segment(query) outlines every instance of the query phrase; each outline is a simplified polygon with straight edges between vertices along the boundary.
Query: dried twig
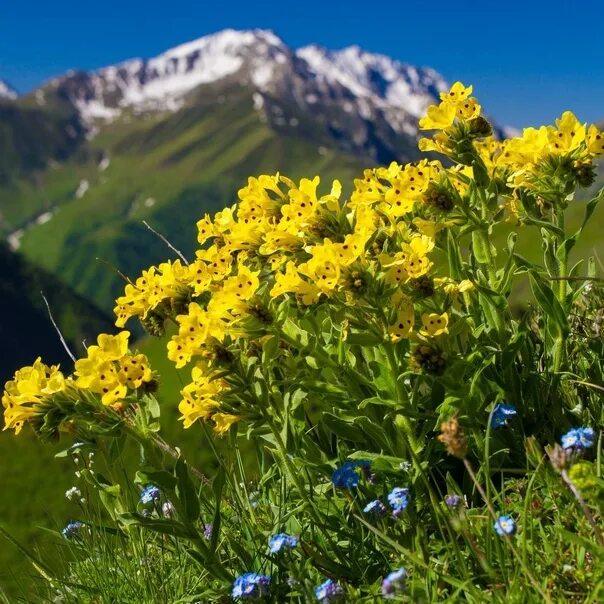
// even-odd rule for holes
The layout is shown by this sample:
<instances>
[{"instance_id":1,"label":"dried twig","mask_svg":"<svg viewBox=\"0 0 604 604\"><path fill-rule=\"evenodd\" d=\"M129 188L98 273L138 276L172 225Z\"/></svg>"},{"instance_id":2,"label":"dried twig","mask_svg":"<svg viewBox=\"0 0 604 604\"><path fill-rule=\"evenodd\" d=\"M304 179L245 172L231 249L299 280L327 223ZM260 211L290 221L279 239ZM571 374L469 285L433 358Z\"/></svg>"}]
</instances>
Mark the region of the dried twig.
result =
<instances>
[{"instance_id":1,"label":"dried twig","mask_svg":"<svg viewBox=\"0 0 604 604\"><path fill-rule=\"evenodd\" d=\"M40 293L44 301L47 308L48 314L51 322L55 329L64 348L71 360L75 363L76 359L75 357L69 348L53 316L47 299L42 290Z\"/></svg>"},{"instance_id":2,"label":"dried twig","mask_svg":"<svg viewBox=\"0 0 604 604\"><path fill-rule=\"evenodd\" d=\"M182 261L183 261L188 267L189 263L183 253L181 252L171 244L167 238L160 233L154 229L144 220L141 222L153 233L165 243L168 247L170 249L177 254Z\"/></svg>"}]
</instances>

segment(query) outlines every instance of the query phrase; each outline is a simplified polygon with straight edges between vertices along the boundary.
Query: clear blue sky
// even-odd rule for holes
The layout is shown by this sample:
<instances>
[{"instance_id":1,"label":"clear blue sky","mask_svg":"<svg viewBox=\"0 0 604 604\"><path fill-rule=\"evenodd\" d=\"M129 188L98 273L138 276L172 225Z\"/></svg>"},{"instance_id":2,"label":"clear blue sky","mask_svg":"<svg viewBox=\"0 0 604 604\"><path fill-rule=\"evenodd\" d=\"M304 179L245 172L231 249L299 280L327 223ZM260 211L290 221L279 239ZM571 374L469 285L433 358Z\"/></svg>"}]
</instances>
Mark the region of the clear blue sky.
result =
<instances>
[{"instance_id":1,"label":"clear blue sky","mask_svg":"<svg viewBox=\"0 0 604 604\"><path fill-rule=\"evenodd\" d=\"M184 2L180 0L95 0L60 0L56 1L0 0L0 75L22 92L71 68L92 69L137 56L148 57L181 43L227 27L272 29L291 46L297 47L313 42L335 49L353 44L415 64L433 66L450 81L458 79L475 85L475 92L489 113L501 122L519 127L551 121L565 109L573 109L583 121L604 120L604 2L596 0L561 1L473 0L430 0L401 2L306 0L283 2L227 0Z\"/></svg>"}]
</instances>

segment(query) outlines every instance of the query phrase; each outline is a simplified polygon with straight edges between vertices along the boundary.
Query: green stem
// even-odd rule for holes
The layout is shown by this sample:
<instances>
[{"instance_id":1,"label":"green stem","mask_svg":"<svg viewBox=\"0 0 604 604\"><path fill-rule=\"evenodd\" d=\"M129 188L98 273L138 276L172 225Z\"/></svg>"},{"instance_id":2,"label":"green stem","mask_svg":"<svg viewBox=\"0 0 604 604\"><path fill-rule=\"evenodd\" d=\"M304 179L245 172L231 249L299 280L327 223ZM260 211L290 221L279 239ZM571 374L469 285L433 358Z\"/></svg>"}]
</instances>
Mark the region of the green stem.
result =
<instances>
[{"instance_id":1,"label":"green stem","mask_svg":"<svg viewBox=\"0 0 604 604\"><path fill-rule=\"evenodd\" d=\"M391 372L395 385L396 396L400 402L404 402L407 406L411 403L403 385L398 378L400 377L400 365L397 359L393 344L390 342L385 342L383 347L389 362ZM416 452L421 448L415 436L414 429L409 419L406 415L400 414L396 417L400 418L399 421L406 433L408 441L414 452Z\"/></svg>"},{"instance_id":2,"label":"green stem","mask_svg":"<svg viewBox=\"0 0 604 604\"><path fill-rule=\"evenodd\" d=\"M523 559L518 552L513 544L511 537L505 533L503 537L526 574L529 580L545 602L552 602L548 596L542 589ZM490 514L496 523L498 521L498 517L494 509L490 500L487 496L476 476L471 464L467 458L463 458L463 462L467 471L485 503Z\"/></svg>"},{"instance_id":3,"label":"green stem","mask_svg":"<svg viewBox=\"0 0 604 604\"><path fill-rule=\"evenodd\" d=\"M557 238L556 253L558 259L557 276L558 280L556 291L557 298L562 308L566 310L566 294L568 285L567 281L568 261L566 249L564 242L566 237L565 232L564 210L560 208L555 213L555 218L556 226L561 230L563 234ZM559 372L562 366L564 360L565 346L565 337L559 337L554 341L553 356L553 373L555 374Z\"/></svg>"}]
</instances>

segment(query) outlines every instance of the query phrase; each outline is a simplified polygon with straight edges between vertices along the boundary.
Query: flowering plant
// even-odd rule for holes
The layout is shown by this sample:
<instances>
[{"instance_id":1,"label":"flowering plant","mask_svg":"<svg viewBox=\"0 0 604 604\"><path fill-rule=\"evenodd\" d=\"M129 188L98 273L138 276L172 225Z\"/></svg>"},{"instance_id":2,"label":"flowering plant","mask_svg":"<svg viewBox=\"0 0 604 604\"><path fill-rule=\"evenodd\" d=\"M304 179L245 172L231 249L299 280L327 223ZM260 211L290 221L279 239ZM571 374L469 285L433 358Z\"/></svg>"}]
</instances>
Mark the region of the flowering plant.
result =
<instances>
[{"instance_id":1,"label":"flowering plant","mask_svg":"<svg viewBox=\"0 0 604 604\"><path fill-rule=\"evenodd\" d=\"M150 268L127 286L114 307L119 329L136 318L152 336L167 337L167 356L177 368L190 367L190 381L181 388L179 408L184 428L202 431L219 467L212 480L190 466L160 435L158 381L145 355L130 350L129 332L100 336L69 377L40 361L17 372L2 396L6 426L19 432L27 422L42 436L67 432L103 452L108 468L116 462L117 443L135 441L143 453L133 481L145 489L133 505L131 482L89 471L84 477L98 492L115 530L134 548L136 531L155 536L153 552L168 547L176 575L182 550L197 564L202 579L190 595L210 601L255 599L269 601L371 601L380 597L432 601L460 597L479 602L485 590L502 601L522 584L535 596L552 602L556 578L536 572L538 547L529 551L522 521L509 514L519 484L542 502L544 520L554 505L542 495L559 472L579 504L581 522L567 555L571 558L588 542L592 556L603 556L597 486L587 501L566 470L601 441L597 428L602 425L602 340L575 335L593 321L598 281L593 262L570 264L571 253L603 193L586 203L583 224L569 234L564 216L578 189L591 185L595 175L594 158L604 153L604 138L596 126L584 126L568 111L552 126L525 129L521 136L497 141L470 88L457 82L420 122L420 128L437 132L418 144L433 155L415 163L367 169L348 189L336 180L321 194L319 177L295 182L280 174L249 179L236 204L197 222L199 249L193 262L183 257ZM532 260L519 253L522 241L540 236L544 259ZM570 429L546 470L543 448ZM592 587L604 578L595 566L584 573ZM596 486L602 469L587 463L577 475L593 474ZM524 285L521 311L514 293Z\"/></svg>"}]
</instances>

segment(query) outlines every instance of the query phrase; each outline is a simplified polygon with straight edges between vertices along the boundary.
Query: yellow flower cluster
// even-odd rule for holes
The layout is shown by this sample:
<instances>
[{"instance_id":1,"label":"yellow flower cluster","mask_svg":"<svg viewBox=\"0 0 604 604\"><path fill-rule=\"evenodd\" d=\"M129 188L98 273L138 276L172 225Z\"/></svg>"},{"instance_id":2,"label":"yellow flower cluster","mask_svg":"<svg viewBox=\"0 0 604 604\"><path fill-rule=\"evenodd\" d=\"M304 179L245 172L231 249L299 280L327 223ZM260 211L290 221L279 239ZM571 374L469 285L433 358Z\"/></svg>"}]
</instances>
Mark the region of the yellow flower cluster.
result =
<instances>
[{"instance_id":1,"label":"yellow flower cluster","mask_svg":"<svg viewBox=\"0 0 604 604\"><path fill-rule=\"evenodd\" d=\"M491 176L502 176L511 189L535 189L539 184L543 168L551 158L568 158L580 184L590 184L588 179L582 180L582 175L590 172L592 158L604 154L604 134L594 125L581 124L572 112L566 110L554 125L537 128L525 128L521 136L499 141L492 136L488 122L479 117L481 108L475 98L471 97L472 87L466 87L460 82L456 82L448 93L441 93L441 104L427 108L427 116L419 121L420 129L439 131L431 138L422 138L418 144L422 151L436 151L460 161L456 153L456 144L461 131L475 139L473 145Z\"/></svg>"},{"instance_id":2,"label":"yellow flower cluster","mask_svg":"<svg viewBox=\"0 0 604 604\"><path fill-rule=\"evenodd\" d=\"M179 405L179 410L182 414L184 428L190 427L197 419L210 420L214 422L214 430L220 434L225 433L233 423L239 420L238 416L218 411L221 406L217 396L228 389L228 385L220 378L215 379L205 374L201 367L195 367L192 371L192 382L182 390L182 399Z\"/></svg>"},{"instance_id":3,"label":"yellow flower cluster","mask_svg":"<svg viewBox=\"0 0 604 604\"><path fill-rule=\"evenodd\" d=\"M342 308L360 307L372 319L385 343L411 339L419 342L418 364L434 366L457 314L454 309L459 293L467 303L474 284L467 280L457 282L439 270L432 256L443 231L457 224L478 223L476 192L489 177L496 183L495 192L513 211L521 202L521 193L543 181L542 172L548 166L573 171L580 185L589 179L591 158L604 153L603 137L598 128L581 123L568 111L552 126L524 130L522 136L498 142L470 88L457 81L420 122L420 128L438 130L433 138L420 140L420 149L442 152L456 162L452 168L428 158L414 163L368 169L354 183L348 199L343 201L341 183L335 180L327 194L318 194L319 177L294 181L280 174L252 177L238 193L238 203L211 216L205 215L197 224L199 249L192 264L179 260L148 268L115 302L116 325L121 328L134 316L146 325L172 319L179 329L168 343L168 356L179 369L193 363L191 382L182 389L179 408L186 428L199 419L211 422L216 431L223 434L240 416L229 386L218 365L240 341L261 338L272 319L275 301L290 300L303 307L318 304L340 304ZM145 356L128 353L128 331L114 336L102 335L75 367L75 385L98 395L104 405L119 405L130 390L136 390L153 378ZM17 410L21 387L27 393L30 368L24 368L22 377L10 383L3 399L12 426L22 425L21 417L34 412L28 408ZM56 368L38 369L48 382L31 389L39 393L57 383Z\"/></svg>"},{"instance_id":4,"label":"yellow flower cluster","mask_svg":"<svg viewBox=\"0 0 604 604\"><path fill-rule=\"evenodd\" d=\"M444 130L453 125L455 119L464 121L468 121L480 115L481 107L475 98L470 96L473 90L472 86L466 87L460 82L456 82L451 88L449 92L442 92L440 95L441 101L439 105L427 107L427 116L420 119L419 124L420 129L429 130Z\"/></svg>"},{"instance_id":5,"label":"yellow flower cluster","mask_svg":"<svg viewBox=\"0 0 604 604\"><path fill-rule=\"evenodd\" d=\"M14 429L16 434L20 432L25 422L34 416L45 397L63 391L66 386L66 381L58 366L46 366L38 357L32 366L23 367L15 373L14 379L5 383L5 390L2 397L2 402L4 409L4 429Z\"/></svg>"},{"instance_id":6,"label":"yellow flower cluster","mask_svg":"<svg viewBox=\"0 0 604 604\"><path fill-rule=\"evenodd\" d=\"M154 378L146 356L142 354L132 354L128 349L129 332L123 331L115 336L104 334L99 335L97 345L88 346L86 358L76 360L74 376L65 377L58 366L46 366L39 357L32 366L22 368L15 373L14 379L6 383L2 401L4 408L5 429L12 428L18 434L26 421L34 417L50 396L69 390L71 395L77 398L84 393L99 395L101 403L116 408L121 408L130 391L135 391L152 382Z\"/></svg>"},{"instance_id":7,"label":"yellow flower cluster","mask_svg":"<svg viewBox=\"0 0 604 604\"><path fill-rule=\"evenodd\" d=\"M153 375L146 356L142 354L133 355L128 350L128 342L130 334L127 330L114 336L105 334L98 335L97 345L88 346L86 358L75 361L75 385L79 388L100 395L102 404L110 406L121 406L123 399L127 396L128 389L135 390L152 381Z\"/></svg>"}]
</instances>

